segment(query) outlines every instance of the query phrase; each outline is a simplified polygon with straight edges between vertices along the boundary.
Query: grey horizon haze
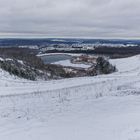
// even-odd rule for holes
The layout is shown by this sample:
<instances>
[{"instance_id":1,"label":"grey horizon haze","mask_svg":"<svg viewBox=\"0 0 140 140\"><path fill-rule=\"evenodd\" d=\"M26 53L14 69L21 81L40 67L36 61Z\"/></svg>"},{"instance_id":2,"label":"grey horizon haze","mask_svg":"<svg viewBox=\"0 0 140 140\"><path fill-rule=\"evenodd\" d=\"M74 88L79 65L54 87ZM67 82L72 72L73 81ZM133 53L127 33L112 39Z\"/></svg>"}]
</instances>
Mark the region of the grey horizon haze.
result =
<instances>
[{"instance_id":1,"label":"grey horizon haze","mask_svg":"<svg viewBox=\"0 0 140 140\"><path fill-rule=\"evenodd\" d=\"M62 37L69 38L67 37L95 38L131 38L136 39L134 38L140 39L140 0L0 0L0 37Z\"/></svg>"}]
</instances>

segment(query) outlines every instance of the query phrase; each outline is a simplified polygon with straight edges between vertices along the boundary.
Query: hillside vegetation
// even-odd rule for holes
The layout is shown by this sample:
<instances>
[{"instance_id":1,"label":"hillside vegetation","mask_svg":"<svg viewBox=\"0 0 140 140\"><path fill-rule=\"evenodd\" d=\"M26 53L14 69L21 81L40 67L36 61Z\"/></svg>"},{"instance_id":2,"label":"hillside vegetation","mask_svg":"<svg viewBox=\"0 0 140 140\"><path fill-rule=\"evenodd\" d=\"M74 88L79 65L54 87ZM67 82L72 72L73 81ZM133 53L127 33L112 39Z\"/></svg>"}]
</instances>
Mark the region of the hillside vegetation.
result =
<instances>
[{"instance_id":1,"label":"hillside vegetation","mask_svg":"<svg viewBox=\"0 0 140 140\"><path fill-rule=\"evenodd\" d=\"M82 68L78 68L69 66L64 66L52 64L44 64L42 60L38 57L36 56L37 52L36 50L32 50L23 48L1 48L0 51L0 66L3 70L7 71L11 74L20 77L31 80L36 80L41 79L45 80L54 79L68 78L75 77L89 76L93 76L101 74L108 74L113 72L116 71L116 68L107 61L109 60L107 60L102 57L97 58L96 63L96 65L94 65L87 69Z\"/></svg>"}]
</instances>

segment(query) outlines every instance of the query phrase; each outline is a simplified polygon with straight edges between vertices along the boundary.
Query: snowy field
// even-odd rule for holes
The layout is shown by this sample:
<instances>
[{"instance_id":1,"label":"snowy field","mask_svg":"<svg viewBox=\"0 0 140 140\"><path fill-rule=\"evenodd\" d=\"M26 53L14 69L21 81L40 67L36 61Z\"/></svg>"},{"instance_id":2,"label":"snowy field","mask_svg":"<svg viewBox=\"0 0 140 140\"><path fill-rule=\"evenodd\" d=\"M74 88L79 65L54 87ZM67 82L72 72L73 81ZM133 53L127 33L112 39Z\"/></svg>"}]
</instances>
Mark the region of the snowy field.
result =
<instances>
[{"instance_id":1,"label":"snowy field","mask_svg":"<svg viewBox=\"0 0 140 140\"><path fill-rule=\"evenodd\" d=\"M61 60L63 61L59 61L52 64L55 64L65 66L75 67L82 68L87 68L91 67L91 65L83 64L75 64L70 62L72 61L68 60Z\"/></svg>"},{"instance_id":2,"label":"snowy field","mask_svg":"<svg viewBox=\"0 0 140 140\"><path fill-rule=\"evenodd\" d=\"M102 75L94 77L86 77L66 79L62 80L44 81L37 81L35 82L22 79L11 76L6 72L0 70L0 140L70 140L140 140L140 70L140 56L138 55L133 57L121 59L109 60L112 64L116 65L118 72L108 75Z\"/></svg>"}]
</instances>

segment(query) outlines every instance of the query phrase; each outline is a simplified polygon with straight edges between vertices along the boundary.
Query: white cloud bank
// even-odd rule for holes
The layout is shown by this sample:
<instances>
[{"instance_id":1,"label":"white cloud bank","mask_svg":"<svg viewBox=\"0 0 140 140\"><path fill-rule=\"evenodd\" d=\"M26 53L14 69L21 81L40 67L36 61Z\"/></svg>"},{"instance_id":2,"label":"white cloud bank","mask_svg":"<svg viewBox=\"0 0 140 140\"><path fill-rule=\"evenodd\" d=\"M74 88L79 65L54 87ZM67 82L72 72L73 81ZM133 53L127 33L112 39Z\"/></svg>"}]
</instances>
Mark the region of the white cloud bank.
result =
<instances>
[{"instance_id":1,"label":"white cloud bank","mask_svg":"<svg viewBox=\"0 0 140 140\"><path fill-rule=\"evenodd\" d=\"M101 38L140 38L140 0L0 0L0 36L3 37L15 36L28 37L80 37Z\"/></svg>"}]
</instances>

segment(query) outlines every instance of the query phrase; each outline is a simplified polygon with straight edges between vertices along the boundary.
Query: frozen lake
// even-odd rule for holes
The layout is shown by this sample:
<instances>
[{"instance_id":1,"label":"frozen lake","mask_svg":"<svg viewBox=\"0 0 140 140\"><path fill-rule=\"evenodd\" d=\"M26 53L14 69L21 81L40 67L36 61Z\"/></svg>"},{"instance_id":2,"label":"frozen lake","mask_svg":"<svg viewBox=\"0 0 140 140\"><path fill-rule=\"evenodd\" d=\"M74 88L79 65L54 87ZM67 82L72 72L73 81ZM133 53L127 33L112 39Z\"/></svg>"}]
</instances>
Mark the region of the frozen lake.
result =
<instances>
[{"instance_id":1,"label":"frozen lake","mask_svg":"<svg viewBox=\"0 0 140 140\"><path fill-rule=\"evenodd\" d=\"M68 60L72 58L72 56L67 54L49 54L51 55L47 55L41 56L41 58L45 64L55 63L56 62L64 60Z\"/></svg>"}]
</instances>

